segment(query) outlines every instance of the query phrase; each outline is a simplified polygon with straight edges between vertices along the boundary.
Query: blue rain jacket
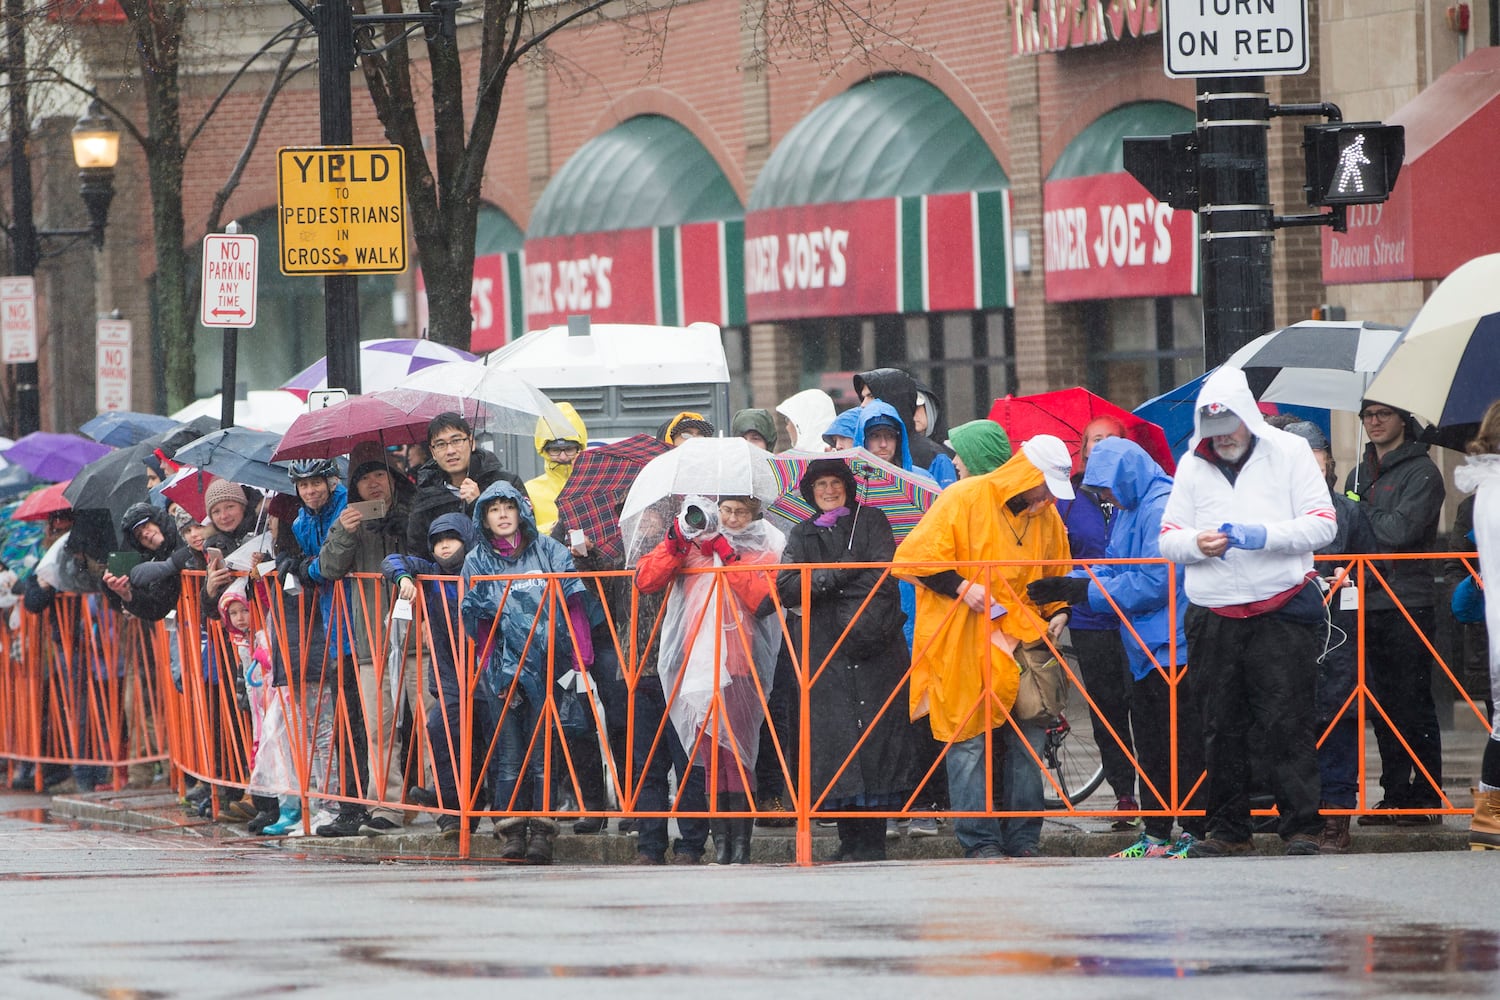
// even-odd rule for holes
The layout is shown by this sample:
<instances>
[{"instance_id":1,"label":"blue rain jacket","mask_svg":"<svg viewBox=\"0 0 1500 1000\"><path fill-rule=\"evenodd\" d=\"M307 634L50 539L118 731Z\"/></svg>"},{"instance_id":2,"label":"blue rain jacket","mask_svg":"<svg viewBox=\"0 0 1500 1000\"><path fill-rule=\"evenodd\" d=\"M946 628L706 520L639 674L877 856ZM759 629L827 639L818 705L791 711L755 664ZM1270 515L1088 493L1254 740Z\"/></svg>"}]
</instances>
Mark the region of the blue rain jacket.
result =
<instances>
[{"instance_id":1,"label":"blue rain jacket","mask_svg":"<svg viewBox=\"0 0 1500 1000\"><path fill-rule=\"evenodd\" d=\"M347 487L339 483L331 492L329 500L320 510L314 512L304 507L293 522L292 532L304 554L317 557L348 501ZM335 587L343 587L346 610L350 599L349 580L329 581L321 574L321 559L314 558L308 569L308 577L316 585L321 619L326 625L325 636L334 640L333 648L328 649L329 665L336 654L352 654L355 648L352 631L353 624L347 613L337 636L333 626L333 604ZM320 665L314 663L309 659L309 668L321 669Z\"/></svg>"},{"instance_id":2,"label":"blue rain jacket","mask_svg":"<svg viewBox=\"0 0 1500 1000\"><path fill-rule=\"evenodd\" d=\"M1106 558L1160 558L1159 539L1161 520L1174 481L1141 447L1128 439L1108 438L1094 445L1083 477L1084 485L1111 488L1121 505L1114 518L1105 554ZM1095 567L1095 573L1163 668L1169 666L1170 610L1168 603L1168 574L1176 572L1176 620L1177 664L1189 662L1183 625L1188 602L1183 582L1183 567L1172 564L1136 564ZM1133 676L1140 681L1153 669L1153 663L1135 637L1122 624L1121 633ZM1089 605L1099 613L1114 613L1098 582L1090 582ZM1087 573L1079 568L1070 575L1087 578Z\"/></svg>"},{"instance_id":3,"label":"blue rain jacket","mask_svg":"<svg viewBox=\"0 0 1500 1000\"><path fill-rule=\"evenodd\" d=\"M567 597L585 594L585 586L576 576L563 580L561 601L549 594L547 579L487 580L473 581L475 577L524 574L577 573L572 555L564 545L538 532L530 500L507 481L499 480L483 491L474 507L473 521L480 538L465 559L462 573L468 588L461 605L464 628L481 648L490 640L492 625L498 619L489 658L482 668L489 690L503 700L519 672L519 685L532 706L543 705L549 674L549 653L556 653L550 666L552 682L573 667L573 646L568 630ZM525 548L515 556L505 557L492 546L492 537L484 523L484 513L491 502L501 498L516 502L521 512L521 534L526 540Z\"/></svg>"}]
</instances>

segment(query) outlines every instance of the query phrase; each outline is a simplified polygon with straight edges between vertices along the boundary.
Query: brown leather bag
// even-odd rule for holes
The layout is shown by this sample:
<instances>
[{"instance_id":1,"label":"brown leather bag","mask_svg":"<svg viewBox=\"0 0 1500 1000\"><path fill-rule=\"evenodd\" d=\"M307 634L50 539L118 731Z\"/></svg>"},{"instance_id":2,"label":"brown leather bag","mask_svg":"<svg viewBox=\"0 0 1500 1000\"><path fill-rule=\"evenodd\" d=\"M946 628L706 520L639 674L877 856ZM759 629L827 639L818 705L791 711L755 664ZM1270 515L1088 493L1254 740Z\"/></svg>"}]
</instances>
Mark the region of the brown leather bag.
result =
<instances>
[{"instance_id":1,"label":"brown leather bag","mask_svg":"<svg viewBox=\"0 0 1500 1000\"><path fill-rule=\"evenodd\" d=\"M1015 658L1020 670L1019 686L1012 716L1020 722L1054 722L1062 713L1067 702L1070 689L1070 675L1044 642L1040 640L1034 643L1019 645L1015 651Z\"/></svg>"}]
</instances>

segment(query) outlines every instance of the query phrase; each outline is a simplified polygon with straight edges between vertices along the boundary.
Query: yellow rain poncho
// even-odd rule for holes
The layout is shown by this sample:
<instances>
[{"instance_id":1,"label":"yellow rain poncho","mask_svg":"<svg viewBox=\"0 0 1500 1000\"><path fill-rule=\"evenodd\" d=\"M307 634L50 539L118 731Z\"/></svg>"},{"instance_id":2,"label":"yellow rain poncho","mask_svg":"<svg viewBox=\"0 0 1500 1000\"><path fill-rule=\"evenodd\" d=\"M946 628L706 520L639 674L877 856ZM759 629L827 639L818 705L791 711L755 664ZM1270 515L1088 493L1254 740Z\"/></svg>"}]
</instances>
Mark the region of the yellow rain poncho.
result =
<instances>
[{"instance_id":1,"label":"yellow rain poncho","mask_svg":"<svg viewBox=\"0 0 1500 1000\"><path fill-rule=\"evenodd\" d=\"M985 585L1007 613L995 620L918 582L910 699L912 719L928 714L934 738L944 741L963 741L1002 724L1018 690L1019 667L1003 646L1035 642L1044 635L1047 616L1026 597L1026 584L1041 577L1067 573L1069 566L1020 565L990 568L952 565L960 562L1065 559L1070 557L1065 527L1053 504L1032 515L1016 515L1006 508L1006 501L1044 482L1042 472L1020 451L992 473L962 480L944 490L896 551L894 574L911 581L950 570ZM990 636L998 627L1010 641L997 644ZM987 708L982 702L986 690L994 698ZM1054 614L1062 605L1047 606Z\"/></svg>"},{"instance_id":2,"label":"yellow rain poncho","mask_svg":"<svg viewBox=\"0 0 1500 1000\"><path fill-rule=\"evenodd\" d=\"M543 446L559 437L577 443L580 449L587 448L587 434L584 422L570 402L558 402L557 407L567 418L576 433L565 435L556 434L545 419L539 419L534 437L535 446L542 459L544 473L526 482L526 491L532 503L538 531L544 535L550 532L558 517L556 500L572 471L572 464L552 462L545 453Z\"/></svg>"}]
</instances>

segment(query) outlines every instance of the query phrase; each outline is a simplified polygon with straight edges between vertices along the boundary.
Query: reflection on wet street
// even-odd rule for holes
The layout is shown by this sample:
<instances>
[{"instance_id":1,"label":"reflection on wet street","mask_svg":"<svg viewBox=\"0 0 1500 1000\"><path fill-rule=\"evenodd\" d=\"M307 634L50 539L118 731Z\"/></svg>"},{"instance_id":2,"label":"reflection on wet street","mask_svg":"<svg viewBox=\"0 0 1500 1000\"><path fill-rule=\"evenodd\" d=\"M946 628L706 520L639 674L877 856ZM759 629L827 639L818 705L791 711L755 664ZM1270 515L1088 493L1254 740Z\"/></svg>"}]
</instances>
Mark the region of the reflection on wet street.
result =
<instances>
[{"instance_id":1,"label":"reflection on wet street","mask_svg":"<svg viewBox=\"0 0 1500 1000\"><path fill-rule=\"evenodd\" d=\"M44 809L0 798L0 997L196 998L201 997L504 995L508 981L553 995L585 981L619 996L660 996L667 989L764 999L828 998L830 985L847 994L968 996L1157 997L1167 989L1217 997L1486 996L1500 994L1500 948L1492 870L1481 855L1451 853L1154 863L1087 860L976 863L936 861L814 867L652 868L432 864L300 856L295 848L160 833L130 833L50 820Z\"/></svg>"}]
</instances>

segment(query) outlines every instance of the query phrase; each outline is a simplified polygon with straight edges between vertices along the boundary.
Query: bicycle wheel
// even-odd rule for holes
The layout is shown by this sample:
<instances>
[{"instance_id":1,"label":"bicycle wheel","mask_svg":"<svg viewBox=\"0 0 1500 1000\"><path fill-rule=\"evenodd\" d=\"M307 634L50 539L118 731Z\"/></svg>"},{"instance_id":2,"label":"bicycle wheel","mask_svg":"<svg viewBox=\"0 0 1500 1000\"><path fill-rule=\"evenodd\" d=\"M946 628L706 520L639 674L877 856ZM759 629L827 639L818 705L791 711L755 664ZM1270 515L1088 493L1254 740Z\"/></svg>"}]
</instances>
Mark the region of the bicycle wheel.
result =
<instances>
[{"instance_id":1,"label":"bicycle wheel","mask_svg":"<svg viewBox=\"0 0 1500 1000\"><path fill-rule=\"evenodd\" d=\"M1076 689L1071 691L1063 723L1048 732L1046 762L1053 777L1064 794L1060 796L1051 781L1043 781L1044 806L1048 809L1067 809L1070 803L1075 807L1090 796L1104 781L1102 759L1092 731L1087 701Z\"/></svg>"}]
</instances>

